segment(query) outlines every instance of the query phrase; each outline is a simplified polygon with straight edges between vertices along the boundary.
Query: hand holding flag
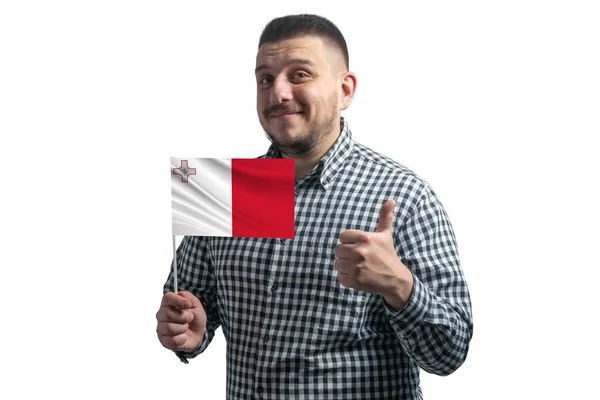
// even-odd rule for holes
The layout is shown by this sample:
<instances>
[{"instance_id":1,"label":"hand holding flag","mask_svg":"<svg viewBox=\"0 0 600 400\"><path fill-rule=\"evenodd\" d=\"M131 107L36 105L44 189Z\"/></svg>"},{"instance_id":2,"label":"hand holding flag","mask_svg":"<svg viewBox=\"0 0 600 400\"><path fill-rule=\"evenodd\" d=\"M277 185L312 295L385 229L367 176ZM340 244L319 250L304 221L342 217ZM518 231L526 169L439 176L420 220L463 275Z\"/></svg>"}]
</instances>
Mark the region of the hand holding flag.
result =
<instances>
[{"instance_id":1,"label":"hand holding flag","mask_svg":"<svg viewBox=\"0 0 600 400\"><path fill-rule=\"evenodd\" d=\"M172 292L166 293L163 297L160 308L156 315L157 323L157 333L159 340L163 346L171 350L178 350L187 352L191 352L195 350L201 345L205 330L207 318L206 313L200 301L190 292L184 291L176 294Z\"/></svg>"},{"instance_id":2,"label":"hand holding flag","mask_svg":"<svg viewBox=\"0 0 600 400\"><path fill-rule=\"evenodd\" d=\"M201 344L206 329L207 315L199 299L189 292L177 292L177 268L176 235L283 238L294 238L294 192L295 188L294 163L293 159L207 159L193 158L183 159L172 157L171 162L174 292L165 293L157 315L157 334L162 345L168 349L189 352L196 350Z\"/></svg>"}]
</instances>

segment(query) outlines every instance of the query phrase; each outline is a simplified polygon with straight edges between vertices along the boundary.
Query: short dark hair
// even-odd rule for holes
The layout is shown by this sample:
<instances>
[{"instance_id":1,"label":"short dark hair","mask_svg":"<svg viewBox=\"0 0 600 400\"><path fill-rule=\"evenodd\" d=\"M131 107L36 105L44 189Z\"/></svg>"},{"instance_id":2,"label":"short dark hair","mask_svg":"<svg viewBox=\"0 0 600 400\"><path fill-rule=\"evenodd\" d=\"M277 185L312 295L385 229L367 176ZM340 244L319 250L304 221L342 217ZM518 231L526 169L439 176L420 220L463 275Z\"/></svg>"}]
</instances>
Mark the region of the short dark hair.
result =
<instances>
[{"instance_id":1,"label":"short dark hair","mask_svg":"<svg viewBox=\"0 0 600 400\"><path fill-rule=\"evenodd\" d=\"M268 23L261 34L259 42L259 49L264 43L275 42L305 36L314 36L322 39L337 48L342 54L345 60L346 68L349 68L349 56L346 42L341 32L332 22L325 18L317 15L309 14L300 14L296 15L291 15L275 18Z\"/></svg>"}]
</instances>

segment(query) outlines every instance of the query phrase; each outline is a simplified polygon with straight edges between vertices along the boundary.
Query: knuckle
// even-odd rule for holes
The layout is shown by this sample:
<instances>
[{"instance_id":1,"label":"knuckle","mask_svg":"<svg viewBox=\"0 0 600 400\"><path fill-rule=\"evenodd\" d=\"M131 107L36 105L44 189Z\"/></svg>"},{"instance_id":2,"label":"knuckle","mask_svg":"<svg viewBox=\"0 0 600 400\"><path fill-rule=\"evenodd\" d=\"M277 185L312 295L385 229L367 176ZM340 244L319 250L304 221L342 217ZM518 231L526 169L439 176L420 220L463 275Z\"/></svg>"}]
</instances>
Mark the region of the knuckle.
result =
<instances>
[{"instance_id":1,"label":"knuckle","mask_svg":"<svg viewBox=\"0 0 600 400\"><path fill-rule=\"evenodd\" d=\"M176 331L175 324L171 323L167 323L169 324L166 324L166 332L171 335L175 334L177 330Z\"/></svg>"},{"instance_id":2,"label":"knuckle","mask_svg":"<svg viewBox=\"0 0 600 400\"><path fill-rule=\"evenodd\" d=\"M365 261L367 257L368 253L368 250L363 247L359 247L356 251L356 255L358 260L361 261Z\"/></svg>"},{"instance_id":3,"label":"knuckle","mask_svg":"<svg viewBox=\"0 0 600 400\"><path fill-rule=\"evenodd\" d=\"M165 308L161 314L160 317L161 321L164 321L169 322L173 320L173 310L172 312L171 308Z\"/></svg>"},{"instance_id":4,"label":"knuckle","mask_svg":"<svg viewBox=\"0 0 600 400\"><path fill-rule=\"evenodd\" d=\"M178 322L179 323L184 323L188 322L189 318L189 312L181 311L175 316L174 317L174 321Z\"/></svg>"},{"instance_id":5,"label":"knuckle","mask_svg":"<svg viewBox=\"0 0 600 400\"><path fill-rule=\"evenodd\" d=\"M171 322L176 321L177 312L178 311L171 309L166 313L166 319Z\"/></svg>"},{"instance_id":6,"label":"knuckle","mask_svg":"<svg viewBox=\"0 0 600 400\"><path fill-rule=\"evenodd\" d=\"M171 297L172 293L170 292L168 292L164 294L162 300L162 305L167 305L171 303L172 295Z\"/></svg>"},{"instance_id":7,"label":"knuckle","mask_svg":"<svg viewBox=\"0 0 600 400\"><path fill-rule=\"evenodd\" d=\"M180 334L188 328L188 324L186 323L182 324L176 323L171 323L170 326L170 333L174 335Z\"/></svg>"},{"instance_id":8,"label":"knuckle","mask_svg":"<svg viewBox=\"0 0 600 400\"><path fill-rule=\"evenodd\" d=\"M160 335L164 335L168 334L168 330L167 323L163 322L159 322L157 327L157 331Z\"/></svg>"}]
</instances>

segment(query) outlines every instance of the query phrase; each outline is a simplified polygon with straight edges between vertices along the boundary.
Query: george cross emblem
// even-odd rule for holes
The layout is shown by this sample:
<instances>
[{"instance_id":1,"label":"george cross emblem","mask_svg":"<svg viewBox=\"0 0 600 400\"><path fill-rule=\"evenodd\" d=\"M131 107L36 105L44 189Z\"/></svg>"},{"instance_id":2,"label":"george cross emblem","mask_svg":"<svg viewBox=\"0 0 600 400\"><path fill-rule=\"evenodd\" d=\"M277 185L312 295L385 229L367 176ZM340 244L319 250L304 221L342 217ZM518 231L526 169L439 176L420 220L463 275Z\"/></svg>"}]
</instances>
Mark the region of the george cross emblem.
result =
<instances>
[{"instance_id":1,"label":"george cross emblem","mask_svg":"<svg viewBox=\"0 0 600 400\"><path fill-rule=\"evenodd\" d=\"M175 175L179 175L181 179L181 182L186 183L188 183L188 177L191 175L196 175L196 168L190 168L188 165L188 160L181 160L180 163L180 167L178 168L173 168L173 174Z\"/></svg>"}]
</instances>

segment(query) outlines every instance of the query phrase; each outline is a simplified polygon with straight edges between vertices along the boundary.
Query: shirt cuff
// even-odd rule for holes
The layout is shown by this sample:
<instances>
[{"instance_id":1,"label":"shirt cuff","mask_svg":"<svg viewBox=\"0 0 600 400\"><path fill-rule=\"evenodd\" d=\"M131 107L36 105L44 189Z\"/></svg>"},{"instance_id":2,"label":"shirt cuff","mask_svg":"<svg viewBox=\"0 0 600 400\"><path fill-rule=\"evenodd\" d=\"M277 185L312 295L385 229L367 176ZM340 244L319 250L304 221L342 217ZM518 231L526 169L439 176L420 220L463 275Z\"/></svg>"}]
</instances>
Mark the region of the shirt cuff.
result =
<instances>
[{"instance_id":1,"label":"shirt cuff","mask_svg":"<svg viewBox=\"0 0 600 400\"><path fill-rule=\"evenodd\" d=\"M413 290L407 304L399 311L392 310L382 298L384 304L386 315L395 331L402 337L408 337L413 331L424 319L430 307L431 295L428 289L417 278L413 276Z\"/></svg>"},{"instance_id":2,"label":"shirt cuff","mask_svg":"<svg viewBox=\"0 0 600 400\"><path fill-rule=\"evenodd\" d=\"M186 364L190 363L189 362L188 360L195 357L204 351L207 346L209 342L207 338L208 334L208 330L206 330L203 337L201 344L197 349L191 352L179 351L175 350L174 352L176 356L180 359L180 361Z\"/></svg>"}]
</instances>

